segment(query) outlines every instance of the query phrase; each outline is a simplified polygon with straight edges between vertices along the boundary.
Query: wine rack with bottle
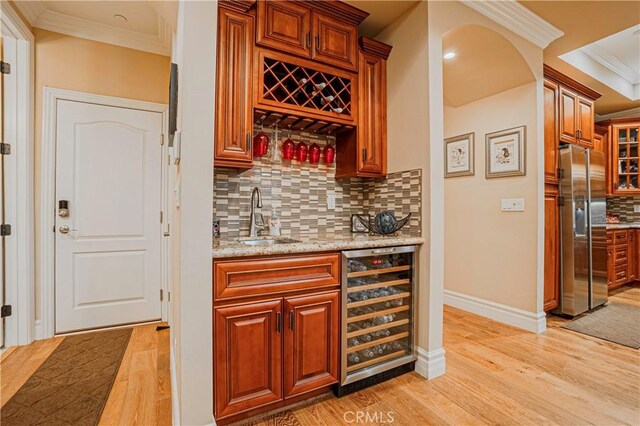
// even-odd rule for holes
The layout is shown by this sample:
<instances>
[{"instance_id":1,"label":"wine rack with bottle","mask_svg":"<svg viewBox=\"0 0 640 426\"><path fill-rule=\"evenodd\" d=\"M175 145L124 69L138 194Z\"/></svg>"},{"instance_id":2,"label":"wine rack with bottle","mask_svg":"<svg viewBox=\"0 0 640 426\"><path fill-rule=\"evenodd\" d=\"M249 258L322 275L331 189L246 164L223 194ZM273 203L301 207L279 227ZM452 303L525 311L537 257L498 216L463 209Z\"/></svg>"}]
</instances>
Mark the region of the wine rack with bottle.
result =
<instances>
[{"instance_id":1,"label":"wine rack with bottle","mask_svg":"<svg viewBox=\"0 0 640 426\"><path fill-rule=\"evenodd\" d=\"M353 97L356 89L355 74L338 70L334 68L325 68L321 65L259 49L259 59L256 64L261 89L257 91L256 103L277 112L302 113L306 116L332 121L344 124L353 123L355 119Z\"/></svg>"},{"instance_id":2,"label":"wine rack with bottle","mask_svg":"<svg viewBox=\"0 0 640 426\"><path fill-rule=\"evenodd\" d=\"M414 340L414 293L416 273L414 260L415 246L407 246L343 252L342 293L343 300L342 337L342 376L341 384L345 385L399 366L415 361Z\"/></svg>"}]
</instances>

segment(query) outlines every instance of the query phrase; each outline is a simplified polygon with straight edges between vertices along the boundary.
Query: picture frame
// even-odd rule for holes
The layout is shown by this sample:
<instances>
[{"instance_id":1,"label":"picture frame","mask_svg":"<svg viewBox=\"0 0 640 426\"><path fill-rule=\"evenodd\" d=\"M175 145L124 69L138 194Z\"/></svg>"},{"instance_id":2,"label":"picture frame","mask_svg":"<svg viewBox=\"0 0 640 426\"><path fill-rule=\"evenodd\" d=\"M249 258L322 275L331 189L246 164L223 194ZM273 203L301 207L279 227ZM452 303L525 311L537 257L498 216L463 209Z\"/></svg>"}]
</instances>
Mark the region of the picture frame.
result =
<instances>
[{"instance_id":1,"label":"picture frame","mask_svg":"<svg viewBox=\"0 0 640 426\"><path fill-rule=\"evenodd\" d=\"M475 174L474 168L475 162L475 132L464 134L444 139L444 177L447 178L463 176L470 176Z\"/></svg>"},{"instance_id":2,"label":"picture frame","mask_svg":"<svg viewBox=\"0 0 640 426\"><path fill-rule=\"evenodd\" d=\"M370 220L370 215L368 214L352 214L351 217L351 233L369 233L368 229L364 226L358 218L358 216L367 218L367 220Z\"/></svg>"},{"instance_id":3,"label":"picture frame","mask_svg":"<svg viewBox=\"0 0 640 426\"><path fill-rule=\"evenodd\" d=\"M521 126L490 133L485 135L486 145L486 171L485 175L486 179L507 177L522 176L526 175L526 126Z\"/></svg>"}]
</instances>

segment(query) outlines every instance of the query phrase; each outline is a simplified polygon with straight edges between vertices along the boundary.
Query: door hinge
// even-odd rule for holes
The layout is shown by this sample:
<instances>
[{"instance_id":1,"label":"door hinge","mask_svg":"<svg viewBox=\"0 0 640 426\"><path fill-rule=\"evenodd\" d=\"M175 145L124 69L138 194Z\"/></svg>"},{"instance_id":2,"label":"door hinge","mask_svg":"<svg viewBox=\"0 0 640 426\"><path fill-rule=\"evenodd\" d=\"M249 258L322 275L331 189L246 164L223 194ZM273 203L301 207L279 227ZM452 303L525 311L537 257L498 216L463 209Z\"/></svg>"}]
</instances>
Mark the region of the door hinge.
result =
<instances>
[{"instance_id":1,"label":"door hinge","mask_svg":"<svg viewBox=\"0 0 640 426\"><path fill-rule=\"evenodd\" d=\"M163 223L163 211L161 211L160 214L160 223Z\"/></svg>"},{"instance_id":2,"label":"door hinge","mask_svg":"<svg viewBox=\"0 0 640 426\"><path fill-rule=\"evenodd\" d=\"M558 196L557 201L557 205L560 206L564 206L565 202L565 197L563 196Z\"/></svg>"},{"instance_id":3,"label":"door hinge","mask_svg":"<svg viewBox=\"0 0 640 426\"><path fill-rule=\"evenodd\" d=\"M4 237L5 236L10 236L12 231L11 226L10 224L3 224L1 225L0 226L0 236Z\"/></svg>"},{"instance_id":4,"label":"door hinge","mask_svg":"<svg viewBox=\"0 0 640 426\"><path fill-rule=\"evenodd\" d=\"M163 301L163 289L160 289L160 301Z\"/></svg>"},{"instance_id":5,"label":"door hinge","mask_svg":"<svg viewBox=\"0 0 640 426\"><path fill-rule=\"evenodd\" d=\"M169 290L168 293L168 302L171 302L171 294Z\"/></svg>"},{"instance_id":6,"label":"door hinge","mask_svg":"<svg viewBox=\"0 0 640 426\"><path fill-rule=\"evenodd\" d=\"M0 61L0 73L5 74L10 74L11 72L11 67L10 63L2 61Z\"/></svg>"},{"instance_id":7,"label":"door hinge","mask_svg":"<svg viewBox=\"0 0 640 426\"><path fill-rule=\"evenodd\" d=\"M562 179L564 176L563 170L562 168L558 168L556 174L556 175L558 179Z\"/></svg>"},{"instance_id":8,"label":"door hinge","mask_svg":"<svg viewBox=\"0 0 640 426\"><path fill-rule=\"evenodd\" d=\"M11 153L11 145L6 143L0 143L0 154L3 155L10 155Z\"/></svg>"},{"instance_id":9,"label":"door hinge","mask_svg":"<svg viewBox=\"0 0 640 426\"><path fill-rule=\"evenodd\" d=\"M3 305L0 309L0 317L3 318L8 317L12 315L12 306L10 305Z\"/></svg>"}]
</instances>

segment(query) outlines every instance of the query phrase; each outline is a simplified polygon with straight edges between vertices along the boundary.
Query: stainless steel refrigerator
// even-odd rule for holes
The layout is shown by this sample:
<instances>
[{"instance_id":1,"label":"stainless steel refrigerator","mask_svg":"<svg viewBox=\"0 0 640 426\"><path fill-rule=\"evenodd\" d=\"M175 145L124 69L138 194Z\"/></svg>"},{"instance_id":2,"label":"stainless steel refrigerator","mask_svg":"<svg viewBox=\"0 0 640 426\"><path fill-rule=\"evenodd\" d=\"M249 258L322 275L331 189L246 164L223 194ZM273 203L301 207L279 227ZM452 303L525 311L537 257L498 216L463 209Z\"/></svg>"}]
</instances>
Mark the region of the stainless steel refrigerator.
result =
<instances>
[{"instance_id":1,"label":"stainless steel refrigerator","mask_svg":"<svg viewBox=\"0 0 640 426\"><path fill-rule=\"evenodd\" d=\"M561 243L561 258L560 303L555 313L571 316L575 316L606 303L608 295L607 278L606 215L605 180L605 159L603 153L589 150L575 145L566 145L560 148L560 166L561 170L560 195L563 203L560 209Z\"/></svg>"}]
</instances>

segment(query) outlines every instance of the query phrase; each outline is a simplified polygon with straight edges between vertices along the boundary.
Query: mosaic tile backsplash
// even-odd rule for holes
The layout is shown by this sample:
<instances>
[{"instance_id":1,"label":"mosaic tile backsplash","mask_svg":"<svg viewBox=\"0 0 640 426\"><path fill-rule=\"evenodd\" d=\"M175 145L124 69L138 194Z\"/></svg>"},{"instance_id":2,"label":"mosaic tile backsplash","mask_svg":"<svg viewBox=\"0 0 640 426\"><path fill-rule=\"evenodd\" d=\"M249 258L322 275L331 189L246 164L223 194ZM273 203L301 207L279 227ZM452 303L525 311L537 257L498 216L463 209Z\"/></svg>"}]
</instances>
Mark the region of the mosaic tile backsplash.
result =
<instances>
[{"instance_id":1,"label":"mosaic tile backsplash","mask_svg":"<svg viewBox=\"0 0 640 426\"><path fill-rule=\"evenodd\" d=\"M249 229L251 191L255 186L261 189L263 205L261 212L267 221L274 207L281 221L283 235L294 237L309 237L350 233L350 214L374 214L384 210L393 210L399 219L412 212L411 222L402 229L420 235L421 225L421 169L389 174L386 179L335 179L335 162L330 165L321 164L313 165L306 162L301 165L298 161L282 162L273 164L264 158L254 160L254 168L244 171L221 168L214 169L213 218L220 221L222 238L235 238L248 235ZM301 139L309 145L315 141L322 148L328 143L335 144L335 138L292 132L291 138L297 142ZM335 196L335 209L327 209L327 198ZM269 137L273 137L273 129L265 130ZM341 152L338 146L337 155Z\"/></svg>"},{"instance_id":2,"label":"mosaic tile backsplash","mask_svg":"<svg viewBox=\"0 0 640 426\"><path fill-rule=\"evenodd\" d=\"M640 222L640 213L634 213L634 205L640 205L640 198L636 197L607 197L607 212L619 215L622 222Z\"/></svg>"}]
</instances>

